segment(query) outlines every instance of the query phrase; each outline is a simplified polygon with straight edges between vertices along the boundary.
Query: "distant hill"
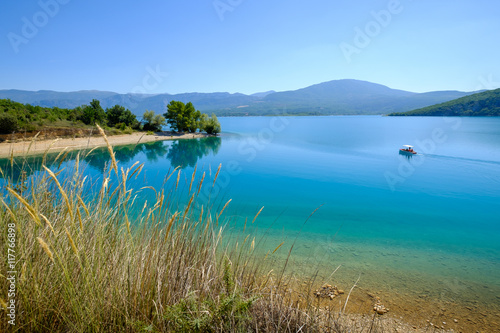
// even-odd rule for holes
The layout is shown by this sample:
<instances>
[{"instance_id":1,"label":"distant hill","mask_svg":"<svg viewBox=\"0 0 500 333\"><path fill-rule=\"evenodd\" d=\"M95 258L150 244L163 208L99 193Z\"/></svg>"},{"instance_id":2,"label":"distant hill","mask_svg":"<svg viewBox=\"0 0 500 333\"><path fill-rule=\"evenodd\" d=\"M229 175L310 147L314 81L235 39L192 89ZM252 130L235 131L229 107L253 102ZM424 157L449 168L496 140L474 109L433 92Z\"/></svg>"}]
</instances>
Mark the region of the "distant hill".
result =
<instances>
[{"instance_id":1,"label":"distant hill","mask_svg":"<svg viewBox=\"0 0 500 333\"><path fill-rule=\"evenodd\" d=\"M407 112L390 113L389 116L500 116L500 89L496 89L470 95L435 105L422 108Z\"/></svg>"},{"instance_id":2,"label":"distant hill","mask_svg":"<svg viewBox=\"0 0 500 333\"><path fill-rule=\"evenodd\" d=\"M379 84L363 81L346 79L330 81L291 91L278 92L270 91L248 95L237 93L218 92L213 93L153 94L121 94L103 91L79 91L75 92L0 90L0 99L10 99L23 103L48 107L73 108L88 103L93 99L98 99L104 108L111 107L117 104L122 105L138 115L142 115L146 109L153 110L157 113L164 113L166 105L172 100L178 100L186 103L190 101L201 111L207 113L215 112L218 116L270 115L285 112L292 115L335 115L386 114L394 112L403 112L436 104L472 94L472 92L446 91L440 91L425 93L416 93L394 89Z\"/></svg>"},{"instance_id":3,"label":"distant hill","mask_svg":"<svg viewBox=\"0 0 500 333\"><path fill-rule=\"evenodd\" d=\"M268 95L277 92L273 90L271 90L266 92L262 92L251 94L251 96L252 96L260 98L262 98Z\"/></svg>"}]
</instances>

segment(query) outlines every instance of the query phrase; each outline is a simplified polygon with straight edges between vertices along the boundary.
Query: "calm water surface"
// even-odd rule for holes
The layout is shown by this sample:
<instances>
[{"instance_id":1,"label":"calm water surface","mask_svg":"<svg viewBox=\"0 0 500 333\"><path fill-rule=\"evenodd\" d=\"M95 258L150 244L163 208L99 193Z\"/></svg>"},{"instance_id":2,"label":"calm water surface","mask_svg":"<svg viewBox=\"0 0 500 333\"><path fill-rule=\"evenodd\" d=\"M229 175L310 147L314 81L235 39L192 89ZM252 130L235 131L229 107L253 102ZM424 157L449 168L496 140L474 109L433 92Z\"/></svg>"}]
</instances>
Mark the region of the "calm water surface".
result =
<instances>
[{"instance_id":1,"label":"calm water surface","mask_svg":"<svg viewBox=\"0 0 500 333\"><path fill-rule=\"evenodd\" d=\"M436 118L414 117L341 116L336 117L274 117L220 118L224 132L220 138L155 143L117 149L117 157L125 167L138 160L145 163L145 173L137 184L159 187L169 169L179 165L184 169L185 178L188 182L194 167L213 175L221 162L222 166L215 192L201 191L204 198L216 196L221 205L232 198L226 212L236 233L246 217L252 218L260 208L265 207L255 225L258 233L267 235L261 249L271 250L284 240L287 246L295 242L292 268L296 274L309 274L314 268L328 276L339 264L338 280L351 284L361 275L360 286L467 301L474 299L487 303L498 303L500 289L500 118ZM103 153L95 155L89 162L88 173L99 174L109 158ZM397 153L402 144L412 144L420 154L409 158ZM281 255L287 255L288 248Z\"/></svg>"}]
</instances>

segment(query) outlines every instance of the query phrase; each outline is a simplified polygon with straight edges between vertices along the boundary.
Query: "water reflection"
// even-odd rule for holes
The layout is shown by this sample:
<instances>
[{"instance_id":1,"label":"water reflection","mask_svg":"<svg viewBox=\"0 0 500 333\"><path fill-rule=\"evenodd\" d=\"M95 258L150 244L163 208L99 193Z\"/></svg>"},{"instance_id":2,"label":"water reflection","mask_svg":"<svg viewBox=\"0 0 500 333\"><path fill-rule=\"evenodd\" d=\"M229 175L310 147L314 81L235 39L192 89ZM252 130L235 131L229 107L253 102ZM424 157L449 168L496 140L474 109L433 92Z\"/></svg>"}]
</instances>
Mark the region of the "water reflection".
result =
<instances>
[{"instance_id":1,"label":"water reflection","mask_svg":"<svg viewBox=\"0 0 500 333\"><path fill-rule=\"evenodd\" d=\"M400 150L399 149L399 154L403 156L408 160L411 160L413 158L414 154L410 153Z\"/></svg>"},{"instance_id":2,"label":"water reflection","mask_svg":"<svg viewBox=\"0 0 500 333\"><path fill-rule=\"evenodd\" d=\"M209 138L190 140L179 140L173 143L166 157L170 160L172 166L176 167L179 166L180 168L193 167L197 164L198 159L211 153L215 155L218 153L221 143L221 138L217 137L209 137Z\"/></svg>"},{"instance_id":3,"label":"water reflection","mask_svg":"<svg viewBox=\"0 0 500 333\"><path fill-rule=\"evenodd\" d=\"M160 141L134 145L119 146L114 147L115 157L118 162L123 165L128 163L139 157L137 155L142 153L149 162L156 162L163 158L168 159L172 166L181 168L194 167L197 163L199 159L211 153L215 155L219 151L221 144L221 138L217 137L211 137L207 138L179 140L170 143L166 141ZM12 164L10 159L0 159L0 179L7 178L16 183L20 180L24 180L36 173L43 170L43 164L52 169L58 169L67 165L75 161L78 154L80 154L79 160L85 163L93 169L101 173L107 168L110 162L110 156L106 147L102 147L90 150L75 151L63 154L55 153L45 155L45 162L43 155L22 157L16 157Z\"/></svg>"}]
</instances>

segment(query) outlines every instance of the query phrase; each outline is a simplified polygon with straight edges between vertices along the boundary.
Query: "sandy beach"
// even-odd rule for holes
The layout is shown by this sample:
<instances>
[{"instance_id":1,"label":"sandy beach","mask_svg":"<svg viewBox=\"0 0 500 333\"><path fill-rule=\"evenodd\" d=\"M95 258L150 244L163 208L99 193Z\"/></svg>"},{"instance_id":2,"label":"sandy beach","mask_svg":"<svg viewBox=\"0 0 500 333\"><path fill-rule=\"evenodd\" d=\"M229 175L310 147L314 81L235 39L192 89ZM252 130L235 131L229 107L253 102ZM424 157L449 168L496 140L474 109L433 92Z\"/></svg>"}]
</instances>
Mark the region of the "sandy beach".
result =
<instances>
[{"instance_id":1,"label":"sandy beach","mask_svg":"<svg viewBox=\"0 0 500 333\"><path fill-rule=\"evenodd\" d=\"M91 137L69 138L61 138L53 140L40 140L38 139L34 141L30 140L17 142L4 142L0 143L0 158L6 158L12 156L32 155L45 153L46 151L51 152L58 152L67 148L69 150L75 150L91 148L102 146L106 146L105 139L101 136L89 136ZM170 132L159 132L152 135L148 135L143 132L136 132L131 134L108 136L108 141L112 146L134 144L157 141L199 138L208 136L203 133L191 133L181 134Z\"/></svg>"}]
</instances>

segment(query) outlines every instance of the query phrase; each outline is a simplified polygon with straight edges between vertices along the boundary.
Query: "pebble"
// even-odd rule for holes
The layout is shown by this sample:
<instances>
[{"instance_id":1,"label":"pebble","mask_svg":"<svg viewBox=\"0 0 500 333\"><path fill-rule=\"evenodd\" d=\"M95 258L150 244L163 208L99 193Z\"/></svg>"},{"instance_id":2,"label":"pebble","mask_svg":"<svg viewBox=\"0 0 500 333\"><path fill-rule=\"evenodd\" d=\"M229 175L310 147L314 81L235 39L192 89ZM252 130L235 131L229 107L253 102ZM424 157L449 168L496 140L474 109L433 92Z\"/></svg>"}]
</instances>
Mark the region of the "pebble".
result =
<instances>
[{"instance_id":1,"label":"pebble","mask_svg":"<svg viewBox=\"0 0 500 333\"><path fill-rule=\"evenodd\" d=\"M314 291L314 295L319 298L330 298L331 300L337 296L341 294L345 294L343 290L339 290L337 286L333 286L328 284L325 284L324 286Z\"/></svg>"},{"instance_id":2,"label":"pebble","mask_svg":"<svg viewBox=\"0 0 500 333\"><path fill-rule=\"evenodd\" d=\"M458 323L458 320L457 319L453 319L454 323Z\"/></svg>"}]
</instances>

